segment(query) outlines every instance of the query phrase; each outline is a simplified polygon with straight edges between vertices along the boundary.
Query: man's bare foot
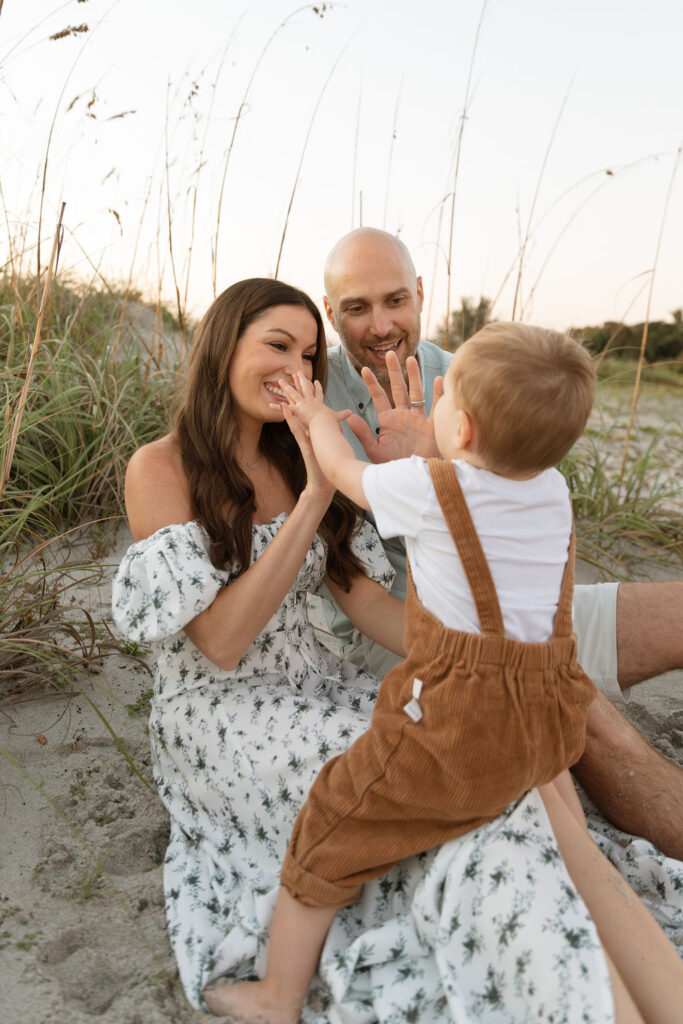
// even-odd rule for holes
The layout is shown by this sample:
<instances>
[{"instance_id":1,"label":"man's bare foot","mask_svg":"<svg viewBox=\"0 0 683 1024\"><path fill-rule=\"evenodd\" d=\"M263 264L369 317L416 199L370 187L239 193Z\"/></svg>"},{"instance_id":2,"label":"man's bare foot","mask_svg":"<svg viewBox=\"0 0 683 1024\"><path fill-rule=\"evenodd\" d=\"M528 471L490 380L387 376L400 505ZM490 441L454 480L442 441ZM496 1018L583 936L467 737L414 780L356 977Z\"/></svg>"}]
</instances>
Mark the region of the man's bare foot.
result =
<instances>
[{"instance_id":1,"label":"man's bare foot","mask_svg":"<svg viewBox=\"0 0 683 1024\"><path fill-rule=\"evenodd\" d=\"M220 984L213 988L204 990L203 995L207 1005L215 1016L229 1016L241 1024L295 1024L299 1021L300 1007L288 1007L282 1004L282 1000L268 991L264 982L241 982Z\"/></svg>"}]
</instances>

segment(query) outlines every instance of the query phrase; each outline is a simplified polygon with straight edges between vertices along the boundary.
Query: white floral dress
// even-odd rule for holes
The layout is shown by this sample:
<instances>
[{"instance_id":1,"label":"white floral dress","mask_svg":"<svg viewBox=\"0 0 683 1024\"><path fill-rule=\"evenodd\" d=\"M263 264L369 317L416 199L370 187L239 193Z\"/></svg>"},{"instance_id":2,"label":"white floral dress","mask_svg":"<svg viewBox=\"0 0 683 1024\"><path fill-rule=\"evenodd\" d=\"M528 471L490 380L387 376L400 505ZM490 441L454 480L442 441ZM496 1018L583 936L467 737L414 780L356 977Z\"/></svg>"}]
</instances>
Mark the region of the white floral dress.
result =
<instances>
[{"instance_id":1,"label":"white floral dress","mask_svg":"<svg viewBox=\"0 0 683 1024\"><path fill-rule=\"evenodd\" d=\"M196 522L166 527L129 549L114 579L113 614L119 630L132 640L156 642L157 667L150 723L155 781L172 820L165 866L166 911L182 981L192 1005L204 1009L201 992L212 978L261 976L281 865L294 819L322 763L346 748L368 726L378 681L320 647L307 616L306 597L321 583L326 563L323 543L316 537L284 602L232 672L219 669L192 644L183 629L237 573L215 570L208 557L208 536ZM501 818L438 849L409 860L366 887L359 902L337 913L302 1018L307 1024L381 1024L490 1021L505 1024L533 1022L610 1024L613 1008L607 971L594 926L563 865L539 796L534 790L508 809ZM364 523L353 544L371 576L388 588L393 574L374 528ZM253 528L253 560L263 552L284 520L285 514Z\"/></svg>"}]
</instances>

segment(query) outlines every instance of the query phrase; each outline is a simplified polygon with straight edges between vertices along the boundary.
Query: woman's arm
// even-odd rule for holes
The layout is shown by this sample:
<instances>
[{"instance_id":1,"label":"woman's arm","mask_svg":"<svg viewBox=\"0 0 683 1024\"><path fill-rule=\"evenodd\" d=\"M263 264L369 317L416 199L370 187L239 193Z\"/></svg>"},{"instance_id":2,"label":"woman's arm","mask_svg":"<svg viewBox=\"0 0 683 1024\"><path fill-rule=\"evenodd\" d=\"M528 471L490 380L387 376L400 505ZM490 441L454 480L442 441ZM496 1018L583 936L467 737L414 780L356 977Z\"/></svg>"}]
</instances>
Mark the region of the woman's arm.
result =
<instances>
[{"instance_id":1,"label":"woman's arm","mask_svg":"<svg viewBox=\"0 0 683 1024\"><path fill-rule=\"evenodd\" d=\"M364 575L353 577L350 590L346 593L326 576L325 583L336 603L340 606L344 613L363 634L399 656L405 657L405 650L403 640L405 613L404 602L392 596L377 582Z\"/></svg>"},{"instance_id":2,"label":"woman's arm","mask_svg":"<svg viewBox=\"0 0 683 1024\"><path fill-rule=\"evenodd\" d=\"M257 561L220 592L211 605L185 626L186 633L204 655L225 671L234 669L258 634L278 609L303 563L321 520L335 490L323 477L309 452L305 454L308 474L308 482L291 512L267 548ZM173 448L169 437L139 450L131 459L126 476L126 504L131 530L135 539L140 540L166 525L186 522L194 518L187 485L179 457Z\"/></svg>"}]
</instances>

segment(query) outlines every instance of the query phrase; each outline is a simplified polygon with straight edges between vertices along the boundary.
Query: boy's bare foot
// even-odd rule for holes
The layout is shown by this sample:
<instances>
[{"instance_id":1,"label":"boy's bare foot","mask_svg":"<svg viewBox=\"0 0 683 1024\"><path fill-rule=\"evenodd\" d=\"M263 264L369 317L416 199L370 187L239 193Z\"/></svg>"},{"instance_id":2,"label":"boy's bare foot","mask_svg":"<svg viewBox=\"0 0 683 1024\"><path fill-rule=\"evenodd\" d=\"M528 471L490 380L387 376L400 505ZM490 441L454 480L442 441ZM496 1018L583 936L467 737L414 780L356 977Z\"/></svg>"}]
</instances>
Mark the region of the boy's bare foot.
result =
<instances>
[{"instance_id":1,"label":"boy's bare foot","mask_svg":"<svg viewBox=\"0 0 683 1024\"><path fill-rule=\"evenodd\" d=\"M213 988L204 990L203 995L207 1005L214 1015L231 1017L240 1024L296 1024L299 1020L300 1007L288 1007L283 1005L281 1000L268 991L264 982L241 982L220 984Z\"/></svg>"}]
</instances>

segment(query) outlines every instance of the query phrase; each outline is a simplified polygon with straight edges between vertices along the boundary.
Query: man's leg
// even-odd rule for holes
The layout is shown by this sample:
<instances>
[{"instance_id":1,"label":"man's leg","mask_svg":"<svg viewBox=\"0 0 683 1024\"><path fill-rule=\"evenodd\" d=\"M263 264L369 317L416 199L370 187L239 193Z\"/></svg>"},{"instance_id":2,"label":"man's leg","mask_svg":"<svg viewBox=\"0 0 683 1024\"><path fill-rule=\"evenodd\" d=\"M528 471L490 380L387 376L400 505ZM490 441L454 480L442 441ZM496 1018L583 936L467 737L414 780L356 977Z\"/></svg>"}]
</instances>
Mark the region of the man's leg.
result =
<instances>
[{"instance_id":1,"label":"man's leg","mask_svg":"<svg viewBox=\"0 0 683 1024\"><path fill-rule=\"evenodd\" d=\"M656 751L602 694L598 695L588 712L586 744L583 756L571 770L601 812L623 831L646 838L667 856L683 860L683 771Z\"/></svg>"},{"instance_id":2,"label":"man's leg","mask_svg":"<svg viewBox=\"0 0 683 1024\"><path fill-rule=\"evenodd\" d=\"M601 693L589 710L585 753L572 771L595 804L608 819L626 832L645 837L668 856L683 860L683 771L656 751ZM579 660L603 692L618 700L620 691L664 671L683 667L683 581L654 583L625 583L618 586L577 587L575 593L575 626L579 639Z\"/></svg>"},{"instance_id":3,"label":"man's leg","mask_svg":"<svg viewBox=\"0 0 683 1024\"><path fill-rule=\"evenodd\" d=\"M624 689L644 680L673 669L683 668L683 581L623 583L619 586L617 594L616 629L617 651L617 673L620 686Z\"/></svg>"}]
</instances>

